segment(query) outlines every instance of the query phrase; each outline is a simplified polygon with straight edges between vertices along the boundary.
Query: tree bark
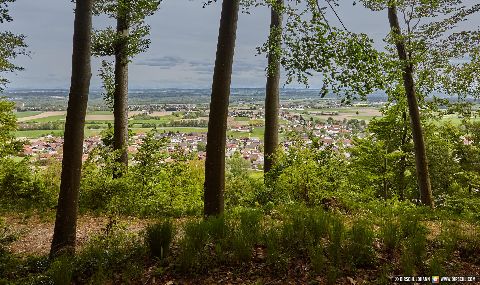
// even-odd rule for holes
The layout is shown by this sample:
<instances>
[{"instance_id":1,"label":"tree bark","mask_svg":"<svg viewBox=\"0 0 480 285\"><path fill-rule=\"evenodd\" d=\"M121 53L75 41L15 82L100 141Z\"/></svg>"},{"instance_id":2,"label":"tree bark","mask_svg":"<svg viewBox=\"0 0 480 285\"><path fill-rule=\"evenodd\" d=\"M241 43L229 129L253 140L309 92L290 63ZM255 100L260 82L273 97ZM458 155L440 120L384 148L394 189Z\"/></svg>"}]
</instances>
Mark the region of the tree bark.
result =
<instances>
[{"instance_id":1,"label":"tree bark","mask_svg":"<svg viewBox=\"0 0 480 285\"><path fill-rule=\"evenodd\" d=\"M399 191L399 197L400 201L404 201L405 199L405 190L406 186L405 181L406 161L405 146L407 142L407 131L408 133L407 116L406 111L403 111L402 114L403 126L401 142L400 149L403 153L401 157L400 156L399 169L399 183L398 187Z\"/></svg>"},{"instance_id":2,"label":"tree bark","mask_svg":"<svg viewBox=\"0 0 480 285\"><path fill-rule=\"evenodd\" d=\"M264 141L265 145L264 152L264 172L265 174L269 172L274 162L274 155L278 146L279 112L280 103L279 98L280 70L280 59L278 54L270 52L268 56L268 71L266 87L265 112L265 130ZM281 48L282 18L282 13L273 7L271 9L270 40L273 40L273 44L274 49L277 49ZM283 5L283 0L277 0L277 5Z\"/></svg>"},{"instance_id":3,"label":"tree bark","mask_svg":"<svg viewBox=\"0 0 480 285\"><path fill-rule=\"evenodd\" d=\"M419 108L416 96L415 85L413 77L413 66L407 53L404 39L403 39L398 19L396 6L392 4L388 9L388 16L391 30L395 37L395 42L399 58L402 62L403 66L403 82L407 99L413 138L416 162L416 169L417 181L420 192L420 197L422 204L432 207L434 207L426 151L423 132L421 124Z\"/></svg>"},{"instance_id":4,"label":"tree bark","mask_svg":"<svg viewBox=\"0 0 480 285\"><path fill-rule=\"evenodd\" d=\"M274 162L274 155L278 145L278 138L280 99L280 59L278 54L270 52L268 56L268 68L267 83L265 95L265 135L264 170L265 174L269 172ZM275 7L271 7L270 34L270 39L273 40L273 48L277 49L281 48L282 40L282 13ZM283 0L277 0L277 5L283 5Z\"/></svg>"},{"instance_id":5,"label":"tree bark","mask_svg":"<svg viewBox=\"0 0 480 285\"><path fill-rule=\"evenodd\" d=\"M206 152L204 193L204 216L213 216L222 214L224 209L225 167L225 150L228 109L232 69L235 45L239 5L239 0L224 0L222 4L222 8L215 64L213 79L208 128Z\"/></svg>"},{"instance_id":6,"label":"tree bark","mask_svg":"<svg viewBox=\"0 0 480 285\"><path fill-rule=\"evenodd\" d=\"M127 17L128 11L119 8L117 19L117 34L120 38L117 44L115 54L115 81L114 104L114 150L119 151L120 155L117 161L124 167L116 171L116 177L121 176L128 166L128 42L127 42L129 31Z\"/></svg>"},{"instance_id":7,"label":"tree bark","mask_svg":"<svg viewBox=\"0 0 480 285\"><path fill-rule=\"evenodd\" d=\"M71 83L65 128L61 180L60 190L53 237L50 253L51 258L64 253L71 254L75 254L76 236L76 224L78 208L78 200L81 174L85 120L91 75L91 41L92 19L92 6L93 0L77 0L76 3L74 27Z\"/></svg>"}]
</instances>

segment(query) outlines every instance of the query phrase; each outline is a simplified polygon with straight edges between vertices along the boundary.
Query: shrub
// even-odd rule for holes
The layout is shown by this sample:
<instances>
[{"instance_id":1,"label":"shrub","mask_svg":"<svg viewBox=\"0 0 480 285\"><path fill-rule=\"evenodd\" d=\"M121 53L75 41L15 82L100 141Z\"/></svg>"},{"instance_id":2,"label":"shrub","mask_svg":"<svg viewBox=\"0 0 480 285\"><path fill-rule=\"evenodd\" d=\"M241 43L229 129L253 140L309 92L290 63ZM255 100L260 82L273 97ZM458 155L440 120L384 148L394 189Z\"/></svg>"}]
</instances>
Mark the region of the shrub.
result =
<instances>
[{"instance_id":1,"label":"shrub","mask_svg":"<svg viewBox=\"0 0 480 285\"><path fill-rule=\"evenodd\" d=\"M249 260L251 257L253 248L255 244L259 241L260 237L261 230L260 223L261 216L259 212L254 210L244 210L239 213L239 224L231 225L229 234L226 241L231 241L231 246L230 246L234 260L242 262Z\"/></svg>"},{"instance_id":2,"label":"shrub","mask_svg":"<svg viewBox=\"0 0 480 285\"><path fill-rule=\"evenodd\" d=\"M288 270L288 266L289 260L288 255L283 252L281 245L282 236L281 235L281 230L278 226L273 226L266 230L264 237L264 241L266 246L267 254L266 259L266 263L276 271L279 273L283 273Z\"/></svg>"},{"instance_id":3,"label":"shrub","mask_svg":"<svg viewBox=\"0 0 480 285\"><path fill-rule=\"evenodd\" d=\"M390 216L383 219L380 230L380 237L386 250L388 254L392 254L398 247L400 242L401 235L399 222L394 218Z\"/></svg>"},{"instance_id":4,"label":"shrub","mask_svg":"<svg viewBox=\"0 0 480 285\"><path fill-rule=\"evenodd\" d=\"M325 269L327 264L327 261L322 247L318 246L313 246L309 248L308 253L308 254L313 271L318 274L322 273Z\"/></svg>"},{"instance_id":5,"label":"shrub","mask_svg":"<svg viewBox=\"0 0 480 285\"><path fill-rule=\"evenodd\" d=\"M114 281L114 283L124 283L139 276L142 272L144 265L144 259L146 255L146 250L140 237L134 234L128 233L124 230L120 228L114 227L103 234L93 238L77 256L75 264L74 275L78 283L84 283L103 284L108 280Z\"/></svg>"},{"instance_id":6,"label":"shrub","mask_svg":"<svg viewBox=\"0 0 480 285\"><path fill-rule=\"evenodd\" d=\"M73 276L74 266L74 258L68 255L64 255L59 257L52 262L48 271L47 274L51 279L55 285L67 285L71 284Z\"/></svg>"},{"instance_id":7,"label":"shrub","mask_svg":"<svg viewBox=\"0 0 480 285\"><path fill-rule=\"evenodd\" d=\"M206 229L205 222L201 221L190 221L185 224L184 229L184 234L183 238L179 241L179 252L177 260L178 261L179 269L184 272L195 272L204 270L208 264L206 250L205 248L208 241L209 235Z\"/></svg>"},{"instance_id":8,"label":"shrub","mask_svg":"<svg viewBox=\"0 0 480 285\"><path fill-rule=\"evenodd\" d=\"M427 241L426 237L427 231L426 227L421 224L418 216L409 214L403 215L400 220L400 226L403 239L403 251L401 257L401 266L403 271L402 274L410 275L419 272L423 270L425 257L426 257Z\"/></svg>"},{"instance_id":9,"label":"shrub","mask_svg":"<svg viewBox=\"0 0 480 285\"><path fill-rule=\"evenodd\" d=\"M346 247L346 254L351 264L354 268L360 267L361 268L369 267L373 265L375 261L375 252L373 246L374 237L374 233L372 229L370 224L365 220L359 220L355 221L351 229L348 233L348 241Z\"/></svg>"},{"instance_id":10,"label":"shrub","mask_svg":"<svg viewBox=\"0 0 480 285\"><path fill-rule=\"evenodd\" d=\"M168 221L159 222L154 224L147 227L146 231L145 240L151 254L155 257L161 259L165 258L168 254L173 237L175 233L173 225L171 221L167 220Z\"/></svg>"},{"instance_id":11,"label":"shrub","mask_svg":"<svg viewBox=\"0 0 480 285\"><path fill-rule=\"evenodd\" d=\"M342 258L342 251L343 247L344 239L345 228L342 220L338 217L334 217L329 221L331 222L328 233L329 239L329 243L327 249L328 256L330 261L335 267L339 267L341 263Z\"/></svg>"},{"instance_id":12,"label":"shrub","mask_svg":"<svg viewBox=\"0 0 480 285\"><path fill-rule=\"evenodd\" d=\"M42 179L42 175L36 175L36 174L29 165L28 160L22 160L17 162L11 159L2 159L0 162L0 202L6 206L16 208L20 207L33 208L53 207L57 201L58 189L54 186L52 187L48 181Z\"/></svg>"}]
</instances>

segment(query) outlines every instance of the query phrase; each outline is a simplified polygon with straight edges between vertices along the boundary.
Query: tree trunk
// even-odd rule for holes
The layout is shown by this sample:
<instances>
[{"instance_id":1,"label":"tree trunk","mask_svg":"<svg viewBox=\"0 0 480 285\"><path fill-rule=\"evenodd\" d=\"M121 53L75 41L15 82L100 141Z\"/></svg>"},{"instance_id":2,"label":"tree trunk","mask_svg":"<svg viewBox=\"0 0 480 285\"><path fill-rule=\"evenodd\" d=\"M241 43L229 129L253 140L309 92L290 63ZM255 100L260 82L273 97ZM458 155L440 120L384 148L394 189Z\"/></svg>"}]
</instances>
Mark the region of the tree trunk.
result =
<instances>
[{"instance_id":1,"label":"tree trunk","mask_svg":"<svg viewBox=\"0 0 480 285\"><path fill-rule=\"evenodd\" d=\"M223 213L224 205L225 169L225 152L227 121L231 79L233 61L235 45L239 5L239 0L223 0L219 32L215 65L213 79L207 138L205 172L204 197L204 216L219 215Z\"/></svg>"},{"instance_id":2,"label":"tree trunk","mask_svg":"<svg viewBox=\"0 0 480 285\"><path fill-rule=\"evenodd\" d=\"M406 96L407 98L413 137L416 162L416 169L417 181L420 192L420 198L422 203L427 206L434 207L427 159L423 133L421 124L419 108L417 100L413 76L413 66L407 54L404 40L402 36L395 5L391 5L388 9L388 16L391 29L396 38L396 46L399 57L403 64L403 80Z\"/></svg>"},{"instance_id":3,"label":"tree trunk","mask_svg":"<svg viewBox=\"0 0 480 285\"><path fill-rule=\"evenodd\" d=\"M265 145L264 152L264 172L268 174L274 162L274 156L278 143L279 115L279 94L280 72L280 61L279 54L270 52L268 56L268 73L266 87L265 112L265 137L264 141ZM271 9L270 40L272 41L274 50L281 48L282 18L282 13L273 7ZM283 0L277 0L276 4L283 5Z\"/></svg>"},{"instance_id":4,"label":"tree trunk","mask_svg":"<svg viewBox=\"0 0 480 285\"><path fill-rule=\"evenodd\" d=\"M114 150L120 151L120 155L117 161L124 167L116 171L116 177L121 176L128 166L128 85L128 44L127 40L129 33L128 24L126 14L129 12L119 8L117 19L117 34L119 35L120 39L117 44L115 54L115 81L114 104Z\"/></svg>"},{"instance_id":5,"label":"tree trunk","mask_svg":"<svg viewBox=\"0 0 480 285\"><path fill-rule=\"evenodd\" d=\"M91 75L91 41L92 19L92 6L93 0L77 0L76 3L74 27L71 83L65 128L61 180L60 190L57 209L53 238L50 253L51 258L63 253L74 254L76 241L76 225L78 206L78 200L81 174L85 120L88 98Z\"/></svg>"},{"instance_id":6,"label":"tree trunk","mask_svg":"<svg viewBox=\"0 0 480 285\"><path fill-rule=\"evenodd\" d=\"M408 130L407 119L407 115L406 111L403 111L402 114L403 126L401 142L400 149L403 153L401 157L400 156L399 169L399 180L398 184L399 192L399 197L400 201L404 201L405 199L405 190L406 186L405 181L406 161L405 146L407 142L407 134Z\"/></svg>"}]
</instances>

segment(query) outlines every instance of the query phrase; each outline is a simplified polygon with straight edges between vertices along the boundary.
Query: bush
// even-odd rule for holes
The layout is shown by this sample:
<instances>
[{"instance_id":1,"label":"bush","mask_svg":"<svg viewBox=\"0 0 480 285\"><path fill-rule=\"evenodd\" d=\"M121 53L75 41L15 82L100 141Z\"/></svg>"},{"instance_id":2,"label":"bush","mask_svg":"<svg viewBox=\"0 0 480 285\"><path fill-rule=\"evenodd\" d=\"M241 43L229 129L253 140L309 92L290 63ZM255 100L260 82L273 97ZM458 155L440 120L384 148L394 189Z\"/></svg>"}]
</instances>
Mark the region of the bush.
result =
<instances>
[{"instance_id":1,"label":"bush","mask_svg":"<svg viewBox=\"0 0 480 285\"><path fill-rule=\"evenodd\" d=\"M120 228L113 228L105 232L105 234L93 238L77 256L75 261L74 274L77 283L103 284L108 280L114 281L114 283L127 283L131 280L139 277L143 271L144 265L144 259L147 252L140 237L134 234L128 233L124 230Z\"/></svg>"},{"instance_id":2,"label":"bush","mask_svg":"<svg viewBox=\"0 0 480 285\"><path fill-rule=\"evenodd\" d=\"M179 254L177 258L179 269L184 272L194 272L203 271L206 267L208 263L208 255L205 248L209 238L208 228L208 224L218 225L216 222L207 223L203 221L190 221L185 224L183 237L179 243ZM222 218L212 218L218 221L224 220ZM218 230L219 226L214 228Z\"/></svg>"},{"instance_id":3,"label":"bush","mask_svg":"<svg viewBox=\"0 0 480 285\"><path fill-rule=\"evenodd\" d=\"M351 229L348 233L348 241L346 247L346 254L350 263L353 268L362 268L371 267L375 262L375 253L373 245L374 237L374 233L370 224L365 220L359 220L355 221Z\"/></svg>"},{"instance_id":4,"label":"bush","mask_svg":"<svg viewBox=\"0 0 480 285\"><path fill-rule=\"evenodd\" d=\"M58 176L51 174L57 174L52 167L48 167L45 171L36 173L30 166L27 159L22 160L17 162L11 159L2 159L0 162L0 201L4 206L16 208L20 207L27 208L50 208L56 205L58 194Z\"/></svg>"},{"instance_id":5,"label":"bush","mask_svg":"<svg viewBox=\"0 0 480 285\"><path fill-rule=\"evenodd\" d=\"M67 285L71 284L73 278L74 264L74 258L67 255L64 255L54 260L51 264L47 274L51 279L55 285Z\"/></svg>"},{"instance_id":6,"label":"bush","mask_svg":"<svg viewBox=\"0 0 480 285\"><path fill-rule=\"evenodd\" d=\"M203 180L203 168L198 161L187 161L181 158L173 162L164 162L155 159L163 156L150 156L143 152L144 156L138 157L141 161L131 166L128 171L120 178L113 179L115 164L114 154L110 153L108 149L100 149L91 154L88 161L84 165L80 196L80 205L82 209L116 213L120 214L140 216L157 216L161 215L178 216L199 214L202 210Z\"/></svg>"},{"instance_id":7,"label":"bush","mask_svg":"<svg viewBox=\"0 0 480 285\"><path fill-rule=\"evenodd\" d=\"M392 254L398 249L401 237L400 229L400 225L398 221L394 217L390 216L384 218L381 225L380 232L380 237L386 250L388 254Z\"/></svg>"},{"instance_id":8,"label":"bush","mask_svg":"<svg viewBox=\"0 0 480 285\"><path fill-rule=\"evenodd\" d=\"M152 225L148 226L146 230L145 241L152 255L153 256L160 259L164 259L168 255L173 237L175 233L173 225L171 221L167 220L168 221L159 222Z\"/></svg>"},{"instance_id":9,"label":"bush","mask_svg":"<svg viewBox=\"0 0 480 285\"><path fill-rule=\"evenodd\" d=\"M406 275L419 274L424 268L424 261L426 257L427 241L426 234L427 236L427 228L421 224L418 216L406 214L400 218L400 227L403 239L403 248L401 258L401 262L402 274Z\"/></svg>"}]
</instances>

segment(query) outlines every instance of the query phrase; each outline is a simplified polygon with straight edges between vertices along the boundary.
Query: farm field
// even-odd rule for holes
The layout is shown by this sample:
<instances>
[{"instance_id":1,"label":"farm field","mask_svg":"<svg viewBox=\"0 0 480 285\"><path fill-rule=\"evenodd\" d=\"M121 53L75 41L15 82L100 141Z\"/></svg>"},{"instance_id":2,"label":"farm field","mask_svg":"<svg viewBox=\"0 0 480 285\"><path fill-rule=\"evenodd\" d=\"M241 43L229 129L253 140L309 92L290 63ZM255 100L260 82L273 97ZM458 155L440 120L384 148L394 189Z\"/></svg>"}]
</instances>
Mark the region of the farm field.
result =
<instances>
[{"instance_id":1,"label":"farm field","mask_svg":"<svg viewBox=\"0 0 480 285\"><path fill-rule=\"evenodd\" d=\"M39 111L26 111L24 112L15 112L15 116L18 118L29 117L37 115L43 112Z\"/></svg>"},{"instance_id":2,"label":"farm field","mask_svg":"<svg viewBox=\"0 0 480 285\"><path fill-rule=\"evenodd\" d=\"M307 119L313 118L315 120L325 121L330 117L334 119L339 121L355 119L360 120L364 120L367 122L376 117L380 117L382 114L378 108L366 107L347 107L343 108L332 108L316 109L296 110L292 110L291 113L296 113L302 116Z\"/></svg>"},{"instance_id":3,"label":"farm field","mask_svg":"<svg viewBox=\"0 0 480 285\"><path fill-rule=\"evenodd\" d=\"M153 128L147 124L157 125L157 130L161 132L173 132L190 133L194 132L207 133L207 127L158 127L159 125L182 119L182 116L177 115L173 115L173 112L154 112L150 114L151 119L139 118L133 117L142 113L139 111L132 111L129 115L130 118L129 123L134 133L146 133ZM378 109L361 107L355 108L339 108L311 109L299 111L297 110L292 110L293 113L299 113L307 119L311 118L326 121L330 116L336 120L355 119L368 121L375 117L381 115ZM106 129L109 123L113 123L113 115L108 111L93 111L87 113L85 135L87 137L99 134L102 130ZM48 112L22 112L17 114L18 122L23 123L35 122L36 123L59 122L64 122L66 117L66 113L62 111L52 111ZM30 130L18 131L15 133L17 137L28 138L36 138L48 135L60 136L64 134L62 129L54 130ZM253 137L263 138L264 126L253 127L253 132L249 133L234 131L229 131L227 135L234 138ZM263 124L263 119L258 119L252 120L247 117L237 117L233 118L229 118L229 125L237 127L252 124ZM321 115L322 112L339 112L335 115ZM208 117L201 117L200 120L208 120ZM288 122L284 120L280 121L284 124Z\"/></svg>"}]
</instances>

